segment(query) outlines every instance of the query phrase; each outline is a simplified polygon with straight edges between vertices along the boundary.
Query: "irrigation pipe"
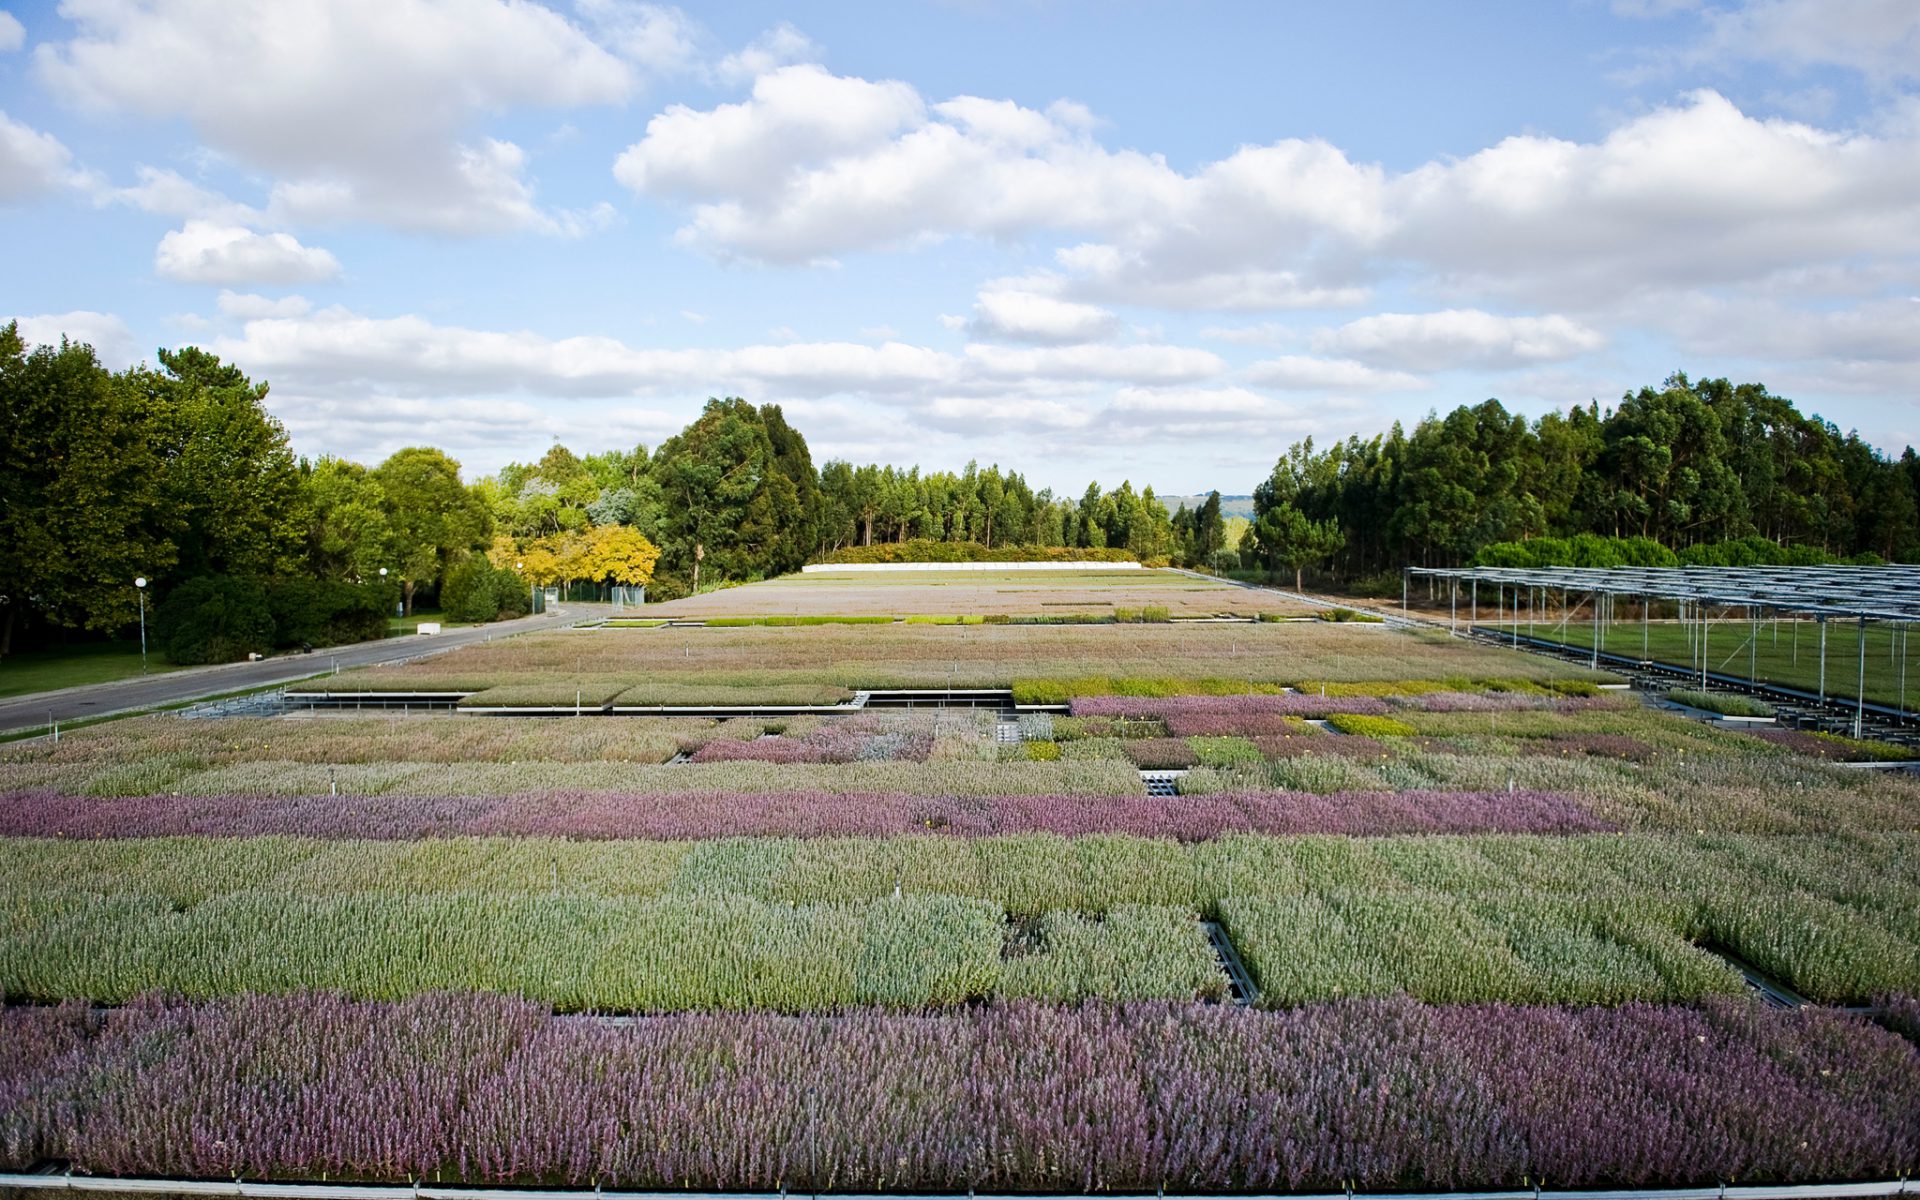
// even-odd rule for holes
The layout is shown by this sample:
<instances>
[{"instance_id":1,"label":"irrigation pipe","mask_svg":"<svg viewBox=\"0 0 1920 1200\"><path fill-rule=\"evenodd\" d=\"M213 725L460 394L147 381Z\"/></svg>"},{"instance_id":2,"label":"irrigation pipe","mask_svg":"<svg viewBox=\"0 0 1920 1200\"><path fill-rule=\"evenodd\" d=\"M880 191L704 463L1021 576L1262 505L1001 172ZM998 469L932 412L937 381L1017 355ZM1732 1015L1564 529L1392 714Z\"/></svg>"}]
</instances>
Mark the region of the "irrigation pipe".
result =
<instances>
[{"instance_id":1,"label":"irrigation pipe","mask_svg":"<svg viewBox=\"0 0 1920 1200\"><path fill-rule=\"evenodd\" d=\"M0 1174L0 1188L27 1191L105 1192L232 1197L248 1200L787 1200L813 1192L707 1192L586 1190L445 1186L417 1183L409 1186L336 1183L281 1183L240 1180L201 1180L34 1174ZM1855 1198L1920 1195L1920 1184L1901 1179L1858 1183L1787 1185L1722 1185L1686 1188L1605 1190L1528 1189L1418 1193L1331 1192L1270 1194L1272 1200L1465 1200L1851 1200ZM1035 1200L1031 1194L997 1196L993 1193L903 1196L898 1194L835 1192L839 1200ZM1051 1194L1051 1200L1111 1200L1125 1193L1079 1194ZM1222 1200L1217 1196L1153 1193L1155 1200Z\"/></svg>"}]
</instances>

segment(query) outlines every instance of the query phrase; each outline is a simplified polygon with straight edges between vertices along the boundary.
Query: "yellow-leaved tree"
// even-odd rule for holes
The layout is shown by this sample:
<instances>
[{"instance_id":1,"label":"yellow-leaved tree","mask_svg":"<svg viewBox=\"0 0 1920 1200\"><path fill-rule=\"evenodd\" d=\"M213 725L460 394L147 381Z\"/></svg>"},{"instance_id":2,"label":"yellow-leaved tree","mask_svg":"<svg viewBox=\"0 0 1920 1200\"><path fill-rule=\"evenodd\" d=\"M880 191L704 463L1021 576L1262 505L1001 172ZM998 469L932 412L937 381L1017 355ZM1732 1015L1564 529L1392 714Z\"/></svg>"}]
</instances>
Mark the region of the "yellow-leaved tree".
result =
<instances>
[{"instance_id":1,"label":"yellow-leaved tree","mask_svg":"<svg viewBox=\"0 0 1920 1200\"><path fill-rule=\"evenodd\" d=\"M585 536L579 577L618 585L641 586L650 582L660 555L660 549L636 530L626 525L610 524L593 527Z\"/></svg>"}]
</instances>

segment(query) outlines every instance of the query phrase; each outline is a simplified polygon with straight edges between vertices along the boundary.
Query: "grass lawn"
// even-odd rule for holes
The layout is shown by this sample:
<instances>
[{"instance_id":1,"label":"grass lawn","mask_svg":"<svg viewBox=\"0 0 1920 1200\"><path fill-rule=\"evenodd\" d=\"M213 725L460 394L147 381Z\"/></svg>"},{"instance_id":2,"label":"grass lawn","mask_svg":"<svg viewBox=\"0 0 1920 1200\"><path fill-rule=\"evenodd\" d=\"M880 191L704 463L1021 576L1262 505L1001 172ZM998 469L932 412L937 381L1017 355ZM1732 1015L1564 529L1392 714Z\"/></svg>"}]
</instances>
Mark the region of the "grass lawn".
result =
<instances>
[{"instance_id":1,"label":"grass lawn","mask_svg":"<svg viewBox=\"0 0 1920 1200\"><path fill-rule=\"evenodd\" d=\"M445 621L439 609L418 608L411 616L389 618L388 629L389 636L411 635L417 633L419 624L423 622L431 623L439 622L444 630L469 627L469 623Z\"/></svg>"},{"instance_id":2,"label":"grass lawn","mask_svg":"<svg viewBox=\"0 0 1920 1200\"><path fill-rule=\"evenodd\" d=\"M10 697L82 685L114 681L142 675L141 655L138 642L93 643L31 651L0 658L0 697ZM149 646L148 671L155 674L180 669L163 660L157 649Z\"/></svg>"}]
</instances>

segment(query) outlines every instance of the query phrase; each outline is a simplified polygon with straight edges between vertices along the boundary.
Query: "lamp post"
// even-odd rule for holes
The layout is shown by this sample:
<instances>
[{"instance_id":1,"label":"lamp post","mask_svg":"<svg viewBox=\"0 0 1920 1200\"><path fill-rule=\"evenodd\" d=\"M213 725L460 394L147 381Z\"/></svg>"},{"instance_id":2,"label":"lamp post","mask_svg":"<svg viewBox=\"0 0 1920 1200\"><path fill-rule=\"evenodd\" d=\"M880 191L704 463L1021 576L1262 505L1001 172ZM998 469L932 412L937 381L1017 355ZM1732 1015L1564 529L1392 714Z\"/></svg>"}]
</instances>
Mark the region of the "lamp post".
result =
<instances>
[{"instance_id":1,"label":"lamp post","mask_svg":"<svg viewBox=\"0 0 1920 1200\"><path fill-rule=\"evenodd\" d=\"M396 618L404 618L405 614L404 600L396 600ZM389 572L388 568L382 567L377 570L382 582L385 582Z\"/></svg>"},{"instance_id":2,"label":"lamp post","mask_svg":"<svg viewBox=\"0 0 1920 1200\"><path fill-rule=\"evenodd\" d=\"M147 643L144 619L144 590L147 585L147 579L143 576L135 578L134 583L139 603L142 670L144 675L148 671L147 650Z\"/></svg>"},{"instance_id":3,"label":"lamp post","mask_svg":"<svg viewBox=\"0 0 1920 1200\"><path fill-rule=\"evenodd\" d=\"M537 599L533 583L529 580L530 598L530 606L529 613L532 614L538 610ZM524 574L524 562L516 562L515 567L516 572L520 572Z\"/></svg>"}]
</instances>

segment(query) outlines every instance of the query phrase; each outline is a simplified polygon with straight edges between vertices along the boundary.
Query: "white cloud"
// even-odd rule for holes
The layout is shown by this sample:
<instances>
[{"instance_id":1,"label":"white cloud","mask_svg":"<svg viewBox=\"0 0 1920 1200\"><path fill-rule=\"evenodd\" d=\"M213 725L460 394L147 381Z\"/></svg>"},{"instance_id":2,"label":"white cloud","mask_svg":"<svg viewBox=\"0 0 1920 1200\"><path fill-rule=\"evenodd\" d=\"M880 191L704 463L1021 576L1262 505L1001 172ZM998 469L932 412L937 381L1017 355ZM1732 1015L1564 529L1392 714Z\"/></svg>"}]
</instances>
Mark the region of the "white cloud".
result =
<instances>
[{"instance_id":1,"label":"white cloud","mask_svg":"<svg viewBox=\"0 0 1920 1200\"><path fill-rule=\"evenodd\" d=\"M1513 137L1458 162L1430 164L1394 182L1395 203L1404 216L1385 249L1438 270L1465 286L1488 286L1512 292L1603 300L1630 295L1652 283L1711 284L1760 278L1772 271L1859 254L1899 254L1920 251L1920 140L1837 134L1792 121L1752 119L1715 92L1697 92L1681 106L1660 109L1620 126L1598 143L1583 144L1536 136Z\"/></svg>"},{"instance_id":2,"label":"white cloud","mask_svg":"<svg viewBox=\"0 0 1920 1200\"><path fill-rule=\"evenodd\" d=\"M718 79L730 84L746 83L781 67L799 63L817 61L821 52L815 43L790 23L783 22L764 33L743 49L722 59L715 69Z\"/></svg>"},{"instance_id":3,"label":"white cloud","mask_svg":"<svg viewBox=\"0 0 1920 1200\"><path fill-rule=\"evenodd\" d=\"M645 137L620 155L613 170L617 179L637 192L660 197L693 199L756 193L775 188L787 174L807 162L881 145L894 132L923 118L923 108L916 93L907 84L836 77L815 66L792 66L775 71L756 79L751 99L702 112L676 104L649 120Z\"/></svg>"},{"instance_id":4,"label":"white cloud","mask_svg":"<svg viewBox=\"0 0 1920 1200\"><path fill-rule=\"evenodd\" d=\"M1427 386L1420 377L1403 372L1382 370L1348 359L1331 359L1306 356L1283 356L1253 363L1241 373L1251 383L1283 390L1349 392L1377 392L1414 390Z\"/></svg>"},{"instance_id":5,"label":"white cloud","mask_svg":"<svg viewBox=\"0 0 1920 1200\"><path fill-rule=\"evenodd\" d=\"M244 320L279 317L301 317L311 311L311 303L302 296L296 295L274 298L222 289L218 297L218 308L223 315Z\"/></svg>"},{"instance_id":6,"label":"white cloud","mask_svg":"<svg viewBox=\"0 0 1920 1200\"><path fill-rule=\"evenodd\" d=\"M12 119L0 110L0 203L16 201L50 191L70 181L71 152L57 139Z\"/></svg>"},{"instance_id":7,"label":"white cloud","mask_svg":"<svg viewBox=\"0 0 1920 1200\"><path fill-rule=\"evenodd\" d=\"M1909 296L1881 296L1814 311L1771 297L1667 293L1649 297L1626 315L1629 320L1648 325L1658 322L1687 353L1754 361L1901 364L1911 371L1920 370L1920 299Z\"/></svg>"},{"instance_id":8,"label":"white cloud","mask_svg":"<svg viewBox=\"0 0 1920 1200\"><path fill-rule=\"evenodd\" d=\"M65 0L60 11L78 28L71 40L37 46L33 60L42 81L59 97L90 110L186 119L211 147L279 178L274 200L282 216L377 220L403 227L461 234L532 228L566 232L567 221L536 208L518 147L469 134L477 118L518 106L574 106L621 103L637 86L635 69L554 11L539 5L490 0L454 4L423 0L279 0L274 4L233 6L220 0Z\"/></svg>"},{"instance_id":9,"label":"white cloud","mask_svg":"<svg viewBox=\"0 0 1920 1200\"><path fill-rule=\"evenodd\" d=\"M671 74L689 69L698 56L701 31L696 23L678 8L623 0L575 0L574 9L597 35L600 42L626 60L654 74Z\"/></svg>"},{"instance_id":10,"label":"white cloud","mask_svg":"<svg viewBox=\"0 0 1920 1200\"><path fill-rule=\"evenodd\" d=\"M1879 82L1920 79L1920 7L1907 0L1754 0L1740 7L1706 12L1707 38L1689 57L1710 60L1726 58L1779 63L1791 66L1835 66L1855 70Z\"/></svg>"},{"instance_id":11,"label":"white cloud","mask_svg":"<svg viewBox=\"0 0 1920 1200\"><path fill-rule=\"evenodd\" d=\"M1119 326L1116 316L1105 309L1014 286L990 287L981 291L976 302L971 327L977 337L1055 344L1102 340L1113 335Z\"/></svg>"},{"instance_id":12,"label":"white cloud","mask_svg":"<svg viewBox=\"0 0 1920 1200\"><path fill-rule=\"evenodd\" d=\"M25 30L21 23L9 12L0 9L0 52L10 52L17 51L23 47L25 42Z\"/></svg>"},{"instance_id":13,"label":"white cloud","mask_svg":"<svg viewBox=\"0 0 1920 1200\"><path fill-rule=\"evenodd\" d=\"M1148 344L1122 346L1076 345L1022 349L972 343L965 348L966 360L986 375L1007 378L1137 381L1159 383L1183 382L1211 378L1225 371L1225 365L1217 356L1203 350L1168 345Z\"/></svg>"},{"instance_id":14,"label":"white cloud","mask_svg":"<svg viewBox=\"0 0 1920 1200\"><path fill-rule=\"evenodd\" d=\"M619 180L642 195L694 203L693 219L680 231L683 240L719 253L779 262L817 261L848 250L875 248L958 232L1014 233L1037 227L1070 227L1091 221L1103 228L1153 208L1152 192L1177 178L1158 160L1130 152L1111 155L1088 140L1077 109L1030 110L1005 102L963 96L929 107L909 84L835 76L815 65L787 66L758 77L750 100L702 111L676 105L651 121L643 138L623 152L615 168Z\"/></svg>"},{"instance_id":15,"label":"white cloud","mask_svg":"<svg viewBox=\"0 0 1920 1200\"><path fill-rule=\"evenodd\" d=\"M116 315L83 310L57 314L22 316L16 318L22 338L30 345L57 345L63 336L72 342L90 344L102 363L112 369L122 369L139 361L141 357L133 335L123 320Z\"/></svg>"},{"instance_id":16,"label":"white cloud","mask_svg":"<svg viewBox=\"0 0 1920 1200\"><path fill-rule=\"evenodd\" d=\"M1231 386L1211 388L1163 388L1123 387L1116 392L1106 422L1116 440L1135 443L1179 440L1212 441L1238 439L1273 444L1310 427L1309 415L1299 407L1244 388Z\"/></svg>"},{"instance_id":17,"label":"white cloud","mask_svg":"<svg viewBox=\"0 0 1920 1200\"><path fill-rule=\"evenodd\" d=\"M1314 347L1370 362L1417 370L1442 370L1461 367L1501 368L1568 359L1598 349L1606 341L1599 332L1558 314L1541 317L1502 317L1482 311L1458 309L1416 314L1386 313L1366 317L1313 336Z\"/></svg>"},{"instance_id":18,"label":"white cloud","mask_svg":"<svg viewBox=\"0 0 1920 1200\"><path fill-rule=\"evenodd\" d=\"M1494 294L1557 306L1605 306L1659 282L1739 283L1841 257L1920 252L1920 106L1876 136L1750 116L1709 90L1624 121L1595 142L1522 134L1460 159L1439 159L1400 174L1353 160L1329 143L1294 138L1247 148L1183 174L1158 157L1100 146L1081 112L1057 105L1044 111L971 96L929 105L908 85L834 76L814 65L762 75L750 100L702 111L679 105L656 118L616 167L621 181L643 195L690 206L679 238L717 255L783 263L818 262L851 252L914 245L958 234L1010 239L1045 232L1080 238L1057 252L1060 301L1242 311L1358 307L1381 281L1410 276L1443 296Z\"/></svg>"},{"instance_id":19,"label":"white cloud","mask_svg":"<svg viewBox=\"0 0 1920 1200\"><path fill-rule=\"evenodd\" d=\"M155 252L155 271L163 277L181 282L229 285L260 284L281 285L328 280L339 276L340 264L326 249L303 246L294 236L283 233L257 234L245 228L195 220L163 237Z\"/></svg>"},{"instance_id":20,"label":"white cloud","mask_svg":"<svg viewBox=\"0 0 1920 1200\"><path fill-rule=\"evenodd\" d=\"M137 184L126 187L99 186L93 190L96 204L124 204L149 213L180 219L201 219L229 225L257 225L265 218L258 210L194 183L172 170L140 165L135 170Z\"/></svg>"}]
</instances>

